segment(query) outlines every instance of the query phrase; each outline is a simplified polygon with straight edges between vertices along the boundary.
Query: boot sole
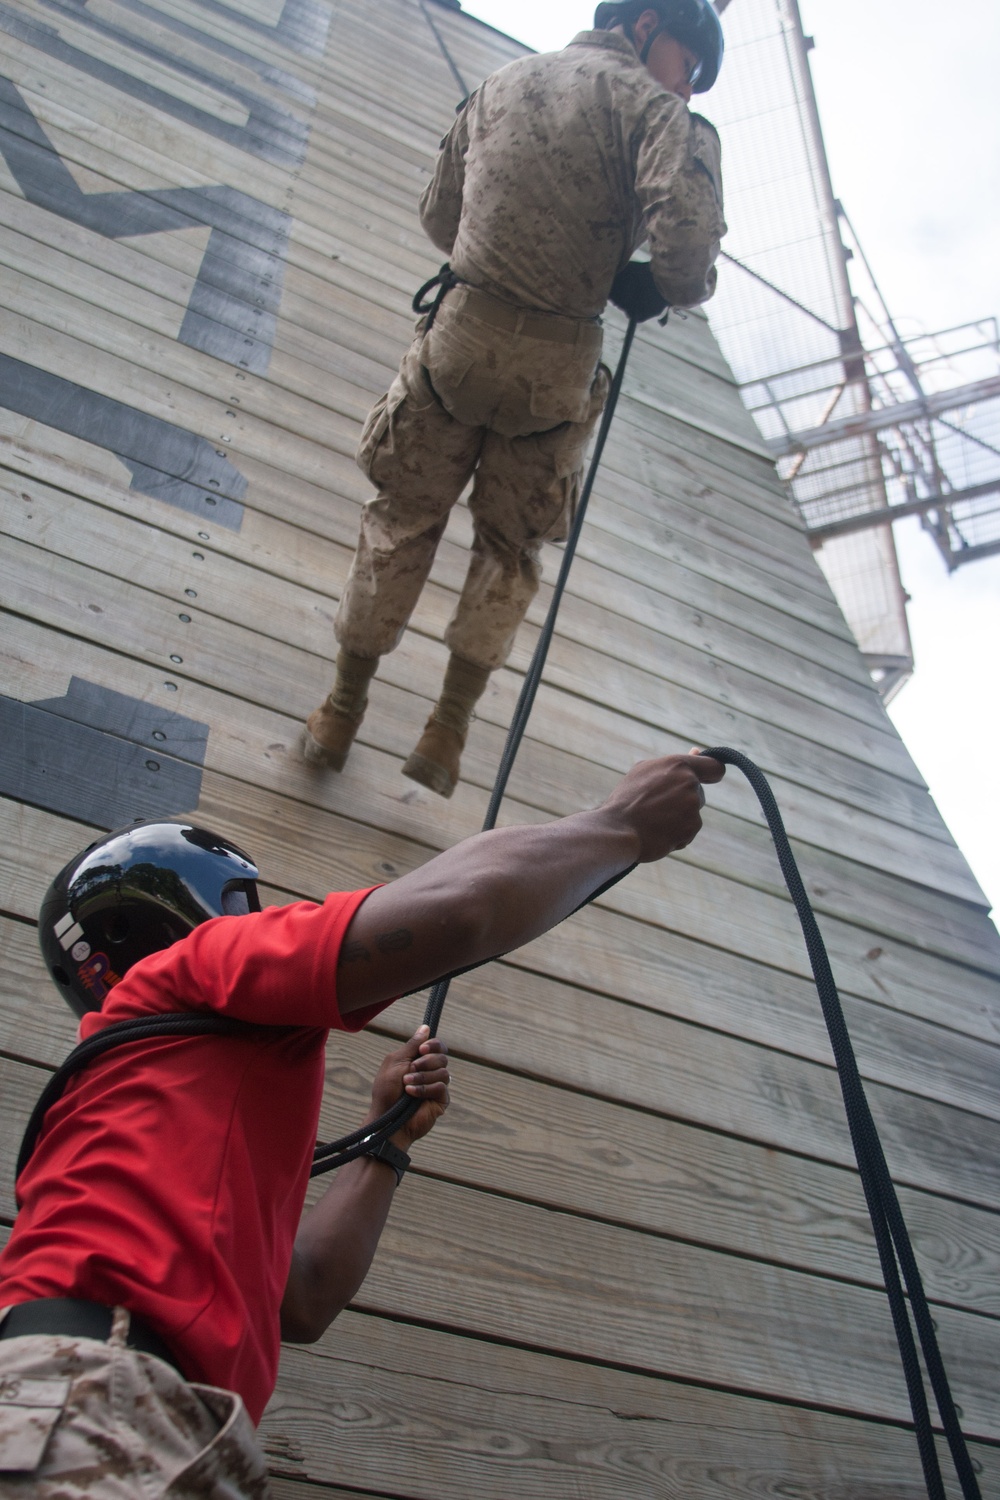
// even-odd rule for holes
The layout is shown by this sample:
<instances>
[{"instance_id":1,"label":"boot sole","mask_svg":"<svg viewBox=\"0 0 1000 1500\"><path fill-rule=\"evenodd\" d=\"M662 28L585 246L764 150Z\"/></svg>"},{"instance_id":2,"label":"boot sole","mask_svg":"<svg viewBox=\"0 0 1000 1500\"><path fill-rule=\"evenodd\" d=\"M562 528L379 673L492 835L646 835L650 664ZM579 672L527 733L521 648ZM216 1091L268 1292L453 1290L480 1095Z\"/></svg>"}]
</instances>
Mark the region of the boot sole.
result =
<instances>
[{"instance_id":1,"label":"boot sole","mask_svg":"<svg viewBox=\"0 0 1000 1500\"><path fill-rule=\"evenodd\" d=\"M410 755L402 767L402 774L446 799L452 796L457 782L446 769L415 750Z\"/></svg>"},{"instance_id":2,"label":"boot sole","mask_svg":"<svg viewBox=\"0 0 1000 1500\"><path fill-rule=\"evenodd\" d=\"M303 732L301 745L302 757L305 763L311 767L329 769L339 772L343 770L350 750L330 750L315 738L307 727Z\"/></svg>"}]
</instances>

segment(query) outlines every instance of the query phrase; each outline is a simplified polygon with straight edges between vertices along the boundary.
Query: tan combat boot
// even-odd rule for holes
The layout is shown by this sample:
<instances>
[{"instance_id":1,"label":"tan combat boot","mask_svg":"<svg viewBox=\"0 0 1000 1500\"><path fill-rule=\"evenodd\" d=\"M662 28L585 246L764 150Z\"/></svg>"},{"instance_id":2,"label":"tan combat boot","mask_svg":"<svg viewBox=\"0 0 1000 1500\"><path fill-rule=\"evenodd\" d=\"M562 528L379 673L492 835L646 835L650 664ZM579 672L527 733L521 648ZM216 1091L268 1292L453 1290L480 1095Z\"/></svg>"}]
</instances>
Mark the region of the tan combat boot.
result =
<instances>
[{"instance_id":1,"label":"tan combat boot","mask_svg":"<svg viewBox=\"0 0 1000 1500\"><path fill-rule=\"evenodd\" d=\"M302 751L305 762L311 766L342 771L367 706L367 689L378 665L379 657L358 657L342 650L338 653L336 682L328 697L308 718L303 734Z\"/></svg>"},{"instance_id":2,"label":"tan combat boot","mask_svg":"<svg viewBox=\"0 0 1000 1500\"><path fill-rule=\"evenodd\" d=\"M464 749L474 708L486 687L491 671L451 654L440 697L428 720L418 743L402 768L403 774L445 798L450 798L459 779L461 754Z\"/></svg>"}]
</instances>

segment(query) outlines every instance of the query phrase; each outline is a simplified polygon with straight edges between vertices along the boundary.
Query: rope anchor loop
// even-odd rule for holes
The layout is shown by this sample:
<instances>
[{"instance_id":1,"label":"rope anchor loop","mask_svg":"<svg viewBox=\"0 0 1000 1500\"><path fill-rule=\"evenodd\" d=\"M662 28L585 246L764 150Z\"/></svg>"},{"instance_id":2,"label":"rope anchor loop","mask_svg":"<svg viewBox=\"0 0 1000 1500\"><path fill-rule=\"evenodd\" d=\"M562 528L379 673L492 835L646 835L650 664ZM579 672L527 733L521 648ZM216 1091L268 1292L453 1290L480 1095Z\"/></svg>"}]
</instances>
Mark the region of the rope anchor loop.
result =
<instances>
[{"instance_id":1,"label":"rope anchor loop","mask_svg":"<svg viewBox=\"0 0 1000 1500\"><path fill-rule=\"evenodd\" d=\"M460 284L460 280L452 270L450 264L445 262L437 273L420 287L414 296L412 303L412 309L416 314L427 317L424 333L428 332L433 324L441 304L447 292ZM434 287L438 288L437 295L431 300L426 300Z\"/></svg>"}]
</instances>

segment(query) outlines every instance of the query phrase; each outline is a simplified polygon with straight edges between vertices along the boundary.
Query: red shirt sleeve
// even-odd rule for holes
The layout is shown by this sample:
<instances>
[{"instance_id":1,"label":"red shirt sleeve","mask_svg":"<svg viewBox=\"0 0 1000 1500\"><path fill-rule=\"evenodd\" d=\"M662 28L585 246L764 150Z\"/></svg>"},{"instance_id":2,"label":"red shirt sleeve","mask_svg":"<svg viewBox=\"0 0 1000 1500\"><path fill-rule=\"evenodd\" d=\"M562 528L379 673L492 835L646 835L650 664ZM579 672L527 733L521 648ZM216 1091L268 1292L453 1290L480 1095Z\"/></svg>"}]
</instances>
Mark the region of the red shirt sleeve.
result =
<instances>
[{"instance_id":1,"label":"red shirt sleeve","mask_svg":"<svg viewBox=\"0 0 1000 1500\"><path fill-rule=\"evenodd\" d=\"M196 927L186 938L136 964L109 994L100 1012L85 1016L80 1033L84 1037L108 1023L149 1013L207 1010L249 1022L359 1031L392 1001L385 1002L351 1012L345 1020L339 1013L336 982L339 951L351 919L373 887L362 891L330 894L321 905L303 901L240 916L219 917Z\"/></svg>"}]
</instances>

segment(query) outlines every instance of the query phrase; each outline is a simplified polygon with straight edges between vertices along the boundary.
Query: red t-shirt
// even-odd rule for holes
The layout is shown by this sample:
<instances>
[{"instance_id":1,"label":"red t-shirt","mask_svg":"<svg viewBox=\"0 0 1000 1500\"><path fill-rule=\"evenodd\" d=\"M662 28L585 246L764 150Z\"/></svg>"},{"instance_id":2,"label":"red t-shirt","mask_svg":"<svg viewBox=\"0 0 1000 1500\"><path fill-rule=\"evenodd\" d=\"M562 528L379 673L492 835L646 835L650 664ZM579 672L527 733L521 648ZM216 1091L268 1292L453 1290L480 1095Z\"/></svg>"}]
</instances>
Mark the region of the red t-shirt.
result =
<instances>
[{"instance_id":1,"label":"red t-shirt","mask_svg":"<svg viewBox=\"0 0 1000 1500\"><path fill-rule=\"evenodd\" d=\"M177 944L137 964L81 1024L84 1037L115 1021L156 1012L211 1011L249 1021L302 1028L283 1036L152 1039L115 1048L80 1072L48 1112L37 1147L19 1182L20 1211L8 1245L0 1255L0 1307L37 1298L74 1297L128 1308L162 1336L189 1378L239 1392L256 1423L274 1387L279 1355L279 1311L308 1180L324 1078L324 1052L328 1028L360 1030L384 1005L339 1016L335 982L339 948L351 919L369 891L330 895L321 906L306 902L206 922Z\"/></svg>"}]
</instances>

